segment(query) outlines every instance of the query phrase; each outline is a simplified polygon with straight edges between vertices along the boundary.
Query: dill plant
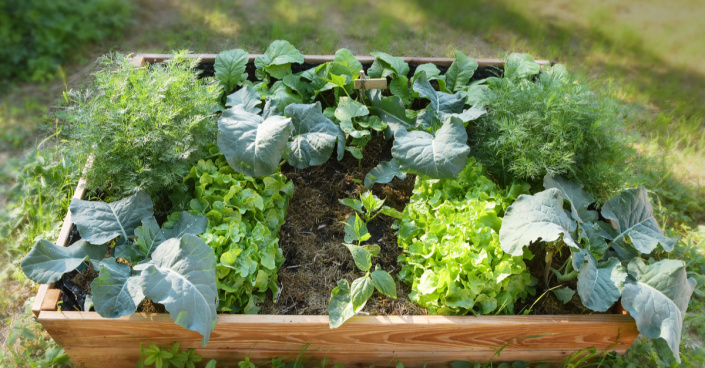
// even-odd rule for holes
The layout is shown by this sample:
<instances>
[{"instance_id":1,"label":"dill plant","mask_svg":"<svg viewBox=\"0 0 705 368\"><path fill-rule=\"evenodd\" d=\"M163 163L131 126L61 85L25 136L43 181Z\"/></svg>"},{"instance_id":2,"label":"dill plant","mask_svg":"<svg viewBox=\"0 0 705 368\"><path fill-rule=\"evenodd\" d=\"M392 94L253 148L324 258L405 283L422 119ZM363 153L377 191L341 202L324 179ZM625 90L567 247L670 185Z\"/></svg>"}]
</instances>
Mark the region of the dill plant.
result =
<instances>
[{"instance_id":1,"label":"dill plant","mask_svg":"<svg viewBox=\"0 0 705 368\"><path fill-rule=\"evenodd\" d=\"M484 100L489 113L469 127L471 144L475 147L474 154L487 168L489 174L503 186L515 181L527 181L538 185L545 175L561 175L584 185L587 190L603 198L611 191L621 186L623 179L620 171L626 156L618 114L612 101L591 91L588 83L568 74L562 65L556 65L549 70L531 78L490 78Z\"/></svg>"},{"instance_id":2,"label":"dill plant","mask_svg":"<svg viewBox=\"0 0 705 368\"><path fill-rule=\"evenodd\" d=\"M208 155L207 145L215 141L217 128L215 117L222 88L211 78L199 79L196 70L197 60L186 57L187 51L182 51L163 63L140 68L133 66L127 56L118 53L98 60L99 69L94 75L94 84L84 91L69 93L71 104L61 115L68 122L74 149L85 159L92 154L96 158L85 174L90 188L102 190L110 198L122 198L142 189L159 203L174 186L182 183L182 179L198 161Z\"/></svg>"}]
</instances>

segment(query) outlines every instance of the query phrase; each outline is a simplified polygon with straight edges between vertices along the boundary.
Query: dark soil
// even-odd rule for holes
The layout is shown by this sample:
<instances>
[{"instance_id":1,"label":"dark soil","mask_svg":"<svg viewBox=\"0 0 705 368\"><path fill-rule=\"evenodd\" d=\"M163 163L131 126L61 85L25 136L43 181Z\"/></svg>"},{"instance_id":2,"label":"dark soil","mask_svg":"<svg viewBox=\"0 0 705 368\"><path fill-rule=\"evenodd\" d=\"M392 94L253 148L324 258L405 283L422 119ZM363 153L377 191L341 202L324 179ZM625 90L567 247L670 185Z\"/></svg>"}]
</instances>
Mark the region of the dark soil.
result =
<instances>
[{"instance_id":1,"label":"dark soil","mask_svg":"<svg viewBox=\"0 0 705 368\"><path fill-rule=\"evenodd\" d=\"M265 302L260 313L265 314L301 314L326 315L331 292L336 286L338 280L345 279L349 282L365 274L356 268L348 250L344 245L344 222L355 211L339 203L339 199L358 198L364 188L360 183L364 178L365 174L380 162L391 158L391 142L376 138L367 144L363 161L359 162L347 152L343 160L339 162L333 158L323 165L300 170L284 165L282 172L293 181L296 189L288 210L286 220L280 231L280 242L286 261L279 272L280 294L275 303L270 299ZM391 228L393 219L380 214L367 225L372 238L366 243L377 244L381 249L380 256L373 258L373 263L395 276L399 269L396 260L401 251ZM370 314L391 315L426 314L426 310L408 300L409 287L398 282L396 300L385 297L378 293L373 294L363 311ZM395 179L387 185L375 184L372 192L380 198L386 198L385 204L401 211L409 200L413 189L415 175L408 175L406 181Z\"/></svg>"}]
</instances>

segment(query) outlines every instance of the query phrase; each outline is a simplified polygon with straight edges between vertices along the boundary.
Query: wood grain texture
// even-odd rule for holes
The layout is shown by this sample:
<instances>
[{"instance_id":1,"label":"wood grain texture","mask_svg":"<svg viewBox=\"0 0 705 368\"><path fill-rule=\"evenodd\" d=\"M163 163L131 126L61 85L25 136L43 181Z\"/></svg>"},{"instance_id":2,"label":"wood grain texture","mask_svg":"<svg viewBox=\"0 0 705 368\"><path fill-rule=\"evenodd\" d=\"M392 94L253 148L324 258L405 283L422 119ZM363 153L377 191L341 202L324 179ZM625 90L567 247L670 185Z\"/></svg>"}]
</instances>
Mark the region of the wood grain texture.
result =
<instances>
[{"instance_id":1,"label":"wood grain texture","mask_svg":"<svg viewBox=\"0 0 705 368\"><path fill-rule=\"evenodd\" d=\"M387 78L375 78L371 79L365 79L365 89L387 89L388 85L387 84ZM354 82L354 89L362 89L362 80L356 79Z\"/></svg>"},{"instance_id":2,"label":"wood grain texture","mask_svg":"<svg viewBox=\"0 0 705 368\"><path fill-rule=\"evenodd\" d=\"M406 62L412 65L419 65L427 63L432 63L436 65L450 66L455 58L413 57L400 57ZM333 61L335 55L304 55L304 63L318 64ZM162 62L172 56L171 54L138 54L134 57L142 57L145 62L152 63ZM504 59L488 58L477 58L478 66L493 66L502 67L504 64ZM198 57L204 62L214 62L217 54L192 54L187 57ZM372 64L376 58L372 56L355 56L357 60L364 64ZM536 63L543 66L552 65L551 61L545 60L536 60ZM262 54L249 54L249 62L254 62L254 59Z\"/></svg>"},{"instance_id":3,"label":"wood grain texture","mask_svg":"<svg viewBox=\"0 0 705 368\"><path fill-rule=\"evenodd\" d=\"M459 359L488 360L496 350L506 345L500 360L542 360L549 356L559 358L588 347L595 347L599 350L611 349L623 352L632 344L638 333L632 317L619 315L533 316L494 316L472 317L426 316L356 316L337 329L330 330L326 316L219 315L218 323L203 354L210 359L215 354L264 358L278 356L296 355L308 343L310 355L320 358L326 357L348 364L382 364L397 358L411 365L427 363L440 364ZM55 340L66 349L73 361L91 367L90 350L103 351L105 347L124 351L119 353L138 358L140 342L167 346L176 341L181 342L181 348L201 348L201 335L176 325L167 314L137 314L117 319L105 319L93 312L40 312L39 320Z\"/></svg>"},{"instance_id":4,"label":"wood grain texture","mask_svg":"<svg viewBox=\"0 0 705 368\"><path fill-rule=\"evenodd\" d=\"M58 289L48 289L43 300L41 307L41 311L56 311L58 307L58 303L61 296L61 291Z\"/></svg>"}]
</instances>

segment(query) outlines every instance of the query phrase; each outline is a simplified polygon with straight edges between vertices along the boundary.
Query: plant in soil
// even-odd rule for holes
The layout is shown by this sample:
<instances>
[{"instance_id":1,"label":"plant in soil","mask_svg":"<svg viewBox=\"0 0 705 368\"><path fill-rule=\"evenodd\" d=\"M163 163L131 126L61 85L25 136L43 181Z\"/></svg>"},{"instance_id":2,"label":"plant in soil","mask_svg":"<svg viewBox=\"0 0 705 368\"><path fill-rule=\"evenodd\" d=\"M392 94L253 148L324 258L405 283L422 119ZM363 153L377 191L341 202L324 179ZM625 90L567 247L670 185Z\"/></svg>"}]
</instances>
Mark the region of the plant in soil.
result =
<instances>
[{"instance_id":1,"label":"plant in soil","mask_svg":"<svg viewBox=\"0 0 705 368\"><path fill-rule=\"evenodd\" d=\"M512 255L502 251L499 240L499 232L504 212L516 197L528 191L528 185L516 183L503 191L484 175L484 169L471 158L457 178L434 180L417 177L412 197L396 224L399 245L404 251L397 261L403 266L398 275L399 279L412 287L411 300L427 308L431 314L461 315L469 313L478 314L513 314L515 304L534 292L532 276L528 273L523 259L534 256L529 252Z\"/></svg>"},{"instance_id":2,"label":"plant in soil","mask_svg":"<svg viewBox=\"0 0 705 368\"><path fill-rule=\"evenodd\" d=\"M171 216L173 226L160 228L153 216L153 204L150 197L144 192L138 192L129 197L113 203L72 199L70 207L73 222L78 229L82 239L68 247L60 247L44 239L38 241L21 262L22 271L33 281L46 284L58 281L64 274L77 269L93 268L100 273L91 283L92 301L95 310L103 317L116 318L134 313L145 298L163 305L178 325L202 333L204 346L217 322L216 309L217 293L215 271L215 258L212 251L205 242L196 236L206 230L207 220L205 216L198 216L185 212Z\"/></svg>"},{"instance_id":3,"label":"plant in soil","mask_svg":"<svg viewBox=\"0 0 705 368\"><path fill-rule=\"evenodd\" d=\"M540 181L546 175L556 176L561 175L584 186L601 200L611 191L621 188L625 180L616 167L622 167L625 157L619 129L618 115L608 100L590 90L588 83L570 75L562 65L558 64L543 72L529 55L513 54L508 57L503 78L492 77L487 79L487 86L482 95L481 103L487 107L488 113L469 126L470 140L475 149L474 156L486 166L491 177L504 187L517 179L540 185Z\"/></svg>"},{"instance_id":4,"label":"plant in soil","mask_svg":"<svg viewBox=\"0 0 705 368\"><path fill-rule=\"evenodd\" d=\"M353 281L351 286L345 279L337 281L338 286L332 290L328 310L331 328L337 328L363 308L375 290L393 299L397 298L395 281L389 273L381 269L378 263L372 273L372 257L378 256L381 248L375 244L362 244L372 238L367 228L367 223L380 213L390 213L396 216L401 215L391 208L384 206L384 202L369 191L360 195L361 200L351 199L340 199L341 203L355 210L354 216L350 216L345 223L345 241L344 245L351 253L356 267L361 271L366 272L365 276L359 278ZM364 215L365 219L360 218L360 214Z\"/></svg>"},{"instance_id":5,"label":"plant in soil","mask_svg":"<svg viewBox=\"0 0 705 368\"><path fill-rule=\"evenodd\" d=\"M279 230L284 222L290 198L294 192L294 184L278 173L258 178L246 176L233 170L221 154L215 160L201 161L191 169L190 174L183 179L193 191L193 198L188 201L191 212L203 214L208 218L208 225L201 237L213 250L217 260L218 312L257 314L268 290L275 298L279 291L277 272L285 261L279 243Z\"/></svg>"},{"instance_id":6,"label":"plant in soil","mask_svg":"<svg viewBox=\"0 0 705 368\"><path fill-rule=\"evenodd\" d=\"M217 129L214 114L217 110L221 87L210 78L199 79L196 70L197 60L186 57L186 52L182 51L163 64L156 64L137 69L125 55L117 54L99 60L100 69L93 75L94 85L82 92L72 91L67 95L72 105L57 115L68 124L72 147L83 162L91 155L97 158L86 170L85 175L89 188L102 191L109 201L143 191L155 199L160 209L169 206L164 197L172 188L181 184L181 179L197 161L208 154L206 146L214 141Z\"/></svg>"},{"instance_id":7,"label":"plant in soil","mask_svg":"<svg viewBox=\"0 0 705 368\"><path fill-rule=\"evenodd\" d=\"M671 252L678 239L665 236L655 219L645 188L625 189L605 202L599 210L594 207L595 200L578 185L560 177L547 176L543 179L545 190L534 195L522 195L507 209L499 236L502 250L513 255L521 255L531 243L542 240L546 259L545 283L547 287L550 271L561 284L577 278L577 292L584 306L594 311L604 312L621 299L621 304L635 319L640 333L649 338L665 340L677 361L680 360L679 348L683 322L688 303L696 285L696 280L687 276L685 261L668 259L657 261L651 257L647 260L641 258L658 250ZM571 256L562 272L552 267L551 259L562 249L568 247ZM571 293L572 289L564 288L566 293Z\"/></svg>"}]
</instances>

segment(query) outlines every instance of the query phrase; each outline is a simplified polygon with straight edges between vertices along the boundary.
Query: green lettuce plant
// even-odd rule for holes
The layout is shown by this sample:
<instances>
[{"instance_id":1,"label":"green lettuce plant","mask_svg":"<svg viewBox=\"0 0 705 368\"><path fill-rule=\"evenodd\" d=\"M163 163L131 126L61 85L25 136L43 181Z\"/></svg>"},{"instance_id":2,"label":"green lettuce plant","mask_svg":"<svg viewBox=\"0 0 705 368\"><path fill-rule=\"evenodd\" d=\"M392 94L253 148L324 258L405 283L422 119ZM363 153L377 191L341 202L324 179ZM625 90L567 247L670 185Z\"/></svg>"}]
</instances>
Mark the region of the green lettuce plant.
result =
<instances>
[{"instance_id":1,"label":"green lettuce plant","mask_svg":"<svg viewBox=\"0 0 705 368\"><path fill-rule=\"evenodd\" d=\"M218 310L222 312L241 313L256 313L269 290L276 299L278 292L277 273L284 261L282 251L278 245L280 228L284 222L289 201L294 191L293 183L280 174L275 174L258 178L249 177L235 171L230 167L222 155L213 160L200 161L183 180L193 186L193 197L189 204L192 212L203 214L208 218L208 225L201 237L214 251L217 259L217 281L219 301Z\"/></svg>"},{"instance_id":2,"label":"green lettuce plant","mask_svg":"<svg viewBox=\"0 0 705 368\"><path fill-rule=\"evenodd\" d=\"M507 211L501 228L499 240L504 251L513 255L521 255L531 243L541 241L545 245L547 265L546 275L551 271L561 283L577 278L577 292L584 306L598 312L606 311L620 299L623 307L633 316L641 334L649 338L666 340L676 360L680 361L679 348L684 316L697 281L687 275L685 261L669 259L657 260L652 258L642 259L658 249L671 252L679 239L667 237L657 223L645 188L627 189L606 201L600 209L593 209L595 200L579 185L559 177L545 176L544 181L545 190L534 195L521 195ZM565 247L571 251L571 258L562 272L551 267L552 256Z\"/></svg>"},{"instance_id":3,"label":"green lettuce plant","mask_svg":"<svg viewBox=\"0 0 705 368\"><path fill-rule=\"evenodd\" d=\"M160 227L153 215L153 204L150 197L144 192L138 192L130 197L111 203L73 199L70 206L73 221L81 236L81 240L67 247L60 247L46 240L39 240L21 262L22 271L33 281L44 284L58 281L64 274L86 266L86 262L100 274L91 283L92 302L97 313L106 318L116 318L134 313L144 298L163 305L177 324L201 334L205 346L217 321L216 310L216 264L213 252L204 241L196 236L206 229L207 218L184 212L171 217L175 221L170 228Z\"/></svg>"},{"instance_id":4,"label":"green lettuce plant","mask_svg":"<svg viewBox=\"0 0 705 368\"><path fill-rule=\"evenodd\" d=\"M433 314L512 314L516 302L534 293L531 277L527 271L522 257L533 257L528 251L510 254L500 248L499 234L503 213L518 195L527 191L527 185L516 184L503 191L483 174L483 167L470 158L458 178L436 180L417 178L412 197L401 218L396 224L399 245L404 250L397 261L403 266L397 277L411 286L410 299L429 310Z\"/></svg>"}]
</instances>

